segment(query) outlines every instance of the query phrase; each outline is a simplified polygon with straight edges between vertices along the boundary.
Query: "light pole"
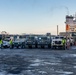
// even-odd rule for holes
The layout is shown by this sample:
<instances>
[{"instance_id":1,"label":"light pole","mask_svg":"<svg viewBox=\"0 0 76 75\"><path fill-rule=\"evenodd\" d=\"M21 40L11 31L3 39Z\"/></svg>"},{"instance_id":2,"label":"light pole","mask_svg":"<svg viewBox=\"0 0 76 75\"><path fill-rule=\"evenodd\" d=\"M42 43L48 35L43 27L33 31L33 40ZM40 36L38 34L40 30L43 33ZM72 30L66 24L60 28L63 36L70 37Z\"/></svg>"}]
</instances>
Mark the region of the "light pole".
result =
<instances>
[{"instance_id":1,"label":"light pole","mask_svg":"<svg viewBox=\"0 0 76 75\"><path fill-rule=\"evenodd\" d=\"M58 35L59 29L57 24L57 26L57 37Z\"/></svg>"}]
</instances>

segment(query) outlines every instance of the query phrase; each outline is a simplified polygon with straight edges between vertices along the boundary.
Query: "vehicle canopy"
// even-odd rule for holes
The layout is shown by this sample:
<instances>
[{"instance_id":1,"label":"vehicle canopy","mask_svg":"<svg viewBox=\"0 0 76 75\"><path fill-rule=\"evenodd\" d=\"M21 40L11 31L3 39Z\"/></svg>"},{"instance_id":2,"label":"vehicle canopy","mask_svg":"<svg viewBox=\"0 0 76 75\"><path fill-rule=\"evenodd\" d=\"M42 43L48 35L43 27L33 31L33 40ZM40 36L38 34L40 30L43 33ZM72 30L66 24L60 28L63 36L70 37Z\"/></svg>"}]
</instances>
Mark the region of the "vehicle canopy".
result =
<instances>
[{"instance_id":1,"label":"vehicle canopy","mask_svg":"<svg viewBox=\"0 0 76 75\"><path fill-rule=\"evenodd\" d=\"M16 39L12 42L25 42L26 39L24 38L20 39Z\"/></svg>"},{"instance_id":2,"label":"vehicle canopy","mask_svg":"<svg viewBox=\"0 0 76 75\"><path fill-rule=\"evenodd\" d=\"M39 36L38 39L41 40L47 40L51 38L48 36Z\"/></svg>"},{"instance_id":3,"label":"vehicle canopy","mask_svg":"<svg viewBox=\"0 0 76 75\"><path fill-rule=\"evenodd\" d=\"M26 40L34 40L35 38L35 36L28 36L27 35Z\"/></svg>"}]
</instances>

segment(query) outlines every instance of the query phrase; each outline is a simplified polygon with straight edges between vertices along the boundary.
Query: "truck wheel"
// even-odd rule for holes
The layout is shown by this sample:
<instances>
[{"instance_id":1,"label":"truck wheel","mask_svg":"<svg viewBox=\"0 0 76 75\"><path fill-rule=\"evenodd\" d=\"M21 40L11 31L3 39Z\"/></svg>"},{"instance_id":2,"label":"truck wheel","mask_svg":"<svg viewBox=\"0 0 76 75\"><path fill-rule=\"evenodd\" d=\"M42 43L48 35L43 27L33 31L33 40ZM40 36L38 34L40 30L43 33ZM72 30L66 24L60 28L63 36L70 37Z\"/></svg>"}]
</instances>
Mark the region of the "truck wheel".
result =
<instances>
[{"instance_id":1,"label":"truck wheel","mask_svg":"<svg viewBox=\"0 0 76 75\"><path fill-rule=\"evenodd\" d=\"M45 46L41 46L42 50L44 47Z\"/></svg>"},{"instance_id":2,"label":"truck wheel","mask_svg":"<svg viewBox=\"0 0 76 75\"><path fill-rule=\"evenodd\" d=\"M48 48L51 48L51 46L48 46Z\"/></svg>"},{"instance_id":3,"label":"truck wheel","mask_svg":"<svg viewBox=\"0 0 76 75\"><path fill-rule=\"evenodd\" d=\"M17 45L17 50L19 48Z\"/></svg>"},{"instance_id":4,"label":"truck wheel","mask_svg":"<svg viewBox=\"0 0 76 75\"><path fill-rule=\"evenodd\" d=\"M51 49L54 49L53 45L52 47L51 45Z\"/></svg>"},{"instance_id":5,"label":"truck wheel","mask_svg":"<svg viewBox=\"0 0 76 75\"><path fill-rule=\"evenodd\" d=\"M53 48L56 49L56 46Z\"/></svg>"},{"instance_id":6,"label":"truck wheel","mask_svg":"<svg viewBox=\"0 0 76 75\"><path fill-rule=\"evenodd\" d=\"M37 45L37 48L41 48L41 45Z\"/></svg>"}]
</instances>

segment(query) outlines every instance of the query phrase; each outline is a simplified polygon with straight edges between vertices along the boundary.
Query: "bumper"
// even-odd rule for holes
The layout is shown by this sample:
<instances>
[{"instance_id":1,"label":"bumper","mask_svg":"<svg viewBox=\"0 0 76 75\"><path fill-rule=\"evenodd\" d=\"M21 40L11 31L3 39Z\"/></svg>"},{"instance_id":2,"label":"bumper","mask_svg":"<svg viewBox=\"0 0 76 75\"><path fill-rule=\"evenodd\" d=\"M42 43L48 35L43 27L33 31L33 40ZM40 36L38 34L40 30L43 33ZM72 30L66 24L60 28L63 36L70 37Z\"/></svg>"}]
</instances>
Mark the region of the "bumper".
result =
<instances>
[{"instance_id":1,"label":"bumper","mask_svg":"<svg viewBox=\"0 0 76 75\"><path fill-rule=\"evenodd\" d=\"M51 48L51 44L37 44L37 47L40 48Z\"/></svg>"},{"instance_id":2,"label":"bumper","mask_svg":"<svg viewBox=\"0 0 76 75\"><path fill-rule=\"evenodd\" d=\"M9 48L11 46L5 45L2 46L5 48Z\"/></svg>"},{"instance_id":3,"label":"bumper","mask_svg":"<svg viewBox=\"0 0 76 75\"><path fill-rule=\"evenodd\" d=\"M51 48L54 49L64 49L65 50L66 49L64 45L52 45Z\"/></svg>"},{"instance_id":4,"label":"bumper","mask_svg":"<svg viewBox=\"0 0 76 75\"><path fill-rule=\"evenodd\" d=\"M36 45L34 44L25 44L25 47L28 48L32 47L36 47Z\"/></svg>"}]
</instances>

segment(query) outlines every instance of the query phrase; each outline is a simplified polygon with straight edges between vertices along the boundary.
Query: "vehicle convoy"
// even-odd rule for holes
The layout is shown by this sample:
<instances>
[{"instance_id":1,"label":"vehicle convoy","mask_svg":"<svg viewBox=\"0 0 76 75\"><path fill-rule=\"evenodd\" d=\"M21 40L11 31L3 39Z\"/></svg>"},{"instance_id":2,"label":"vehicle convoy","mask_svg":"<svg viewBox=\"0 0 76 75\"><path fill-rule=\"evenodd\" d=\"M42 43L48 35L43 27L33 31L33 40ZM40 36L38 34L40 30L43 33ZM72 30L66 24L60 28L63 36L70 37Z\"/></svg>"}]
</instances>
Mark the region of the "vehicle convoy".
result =
<instances>
[{"instance_id":1,"label":"vehicle convoy","mask_svg":"<svg viewBox=\"0 0 76 75\"><path fill-rule=\"evenodd\" d=\"M40 36L39 38L38 36L37 43L37 48L50 48L51 46L51 41L50 37L46 36Z\"/></svg>"},{"instance_id":2,"label":"vehicle convoy","mask_svg":"<svg viewBox=\"0 0 76 75\"><path fill-rule=\"evenodd\" d=\"M36 48L36 40L35 36L28 36L27 38L26 36L25 47L26 48Z\"/></svg>"},{"instance_id":3,"label":"vehicle convoy","mask_svg":"<svg viewBox=\"0 0 76 75\"><path fill-rule=\"evenodd\" d=\"M61 49L65 49L66 47L66 43L64 44L63 45L62 40L65 38L61 36L57 36L53 38L51 44L51 48L54 49L58 49L56 48Z\"/></svg>"},{"instance_id":4,"label":"vehicle convoy","mask_svg":"<svg viewBox=\"0 0 76 75\"><path fill-rule=\"evenodd\" d=\"M15 39L13 42L13 48L25 48L25 39Z\"/></svg>"}]
</instances>

